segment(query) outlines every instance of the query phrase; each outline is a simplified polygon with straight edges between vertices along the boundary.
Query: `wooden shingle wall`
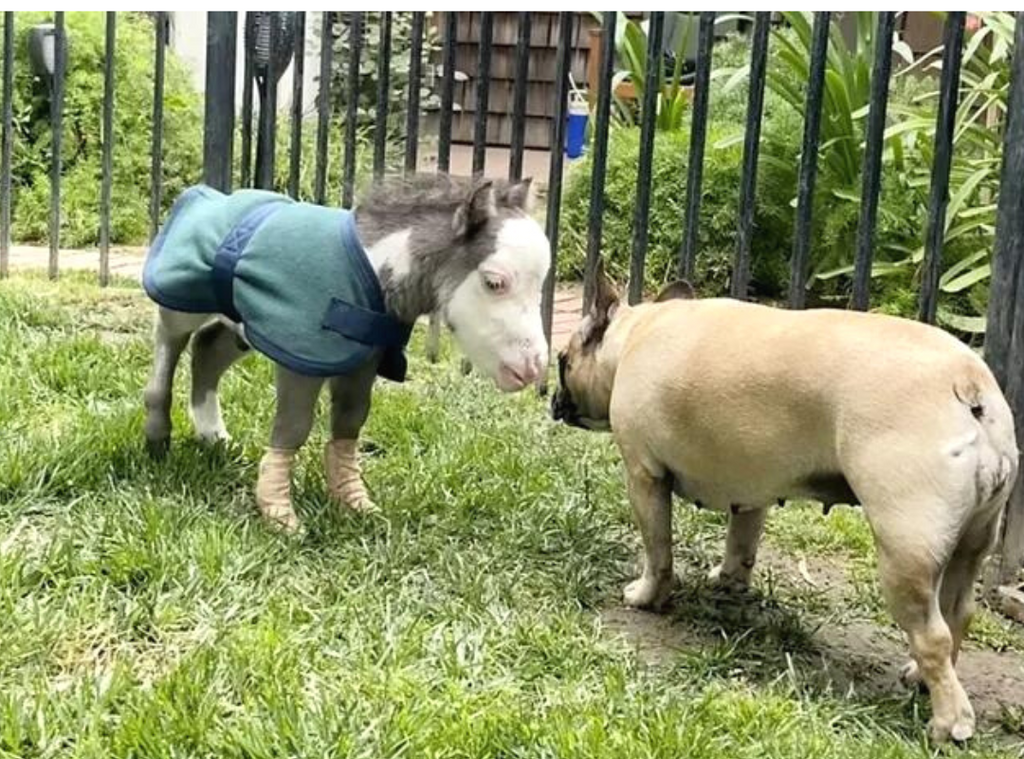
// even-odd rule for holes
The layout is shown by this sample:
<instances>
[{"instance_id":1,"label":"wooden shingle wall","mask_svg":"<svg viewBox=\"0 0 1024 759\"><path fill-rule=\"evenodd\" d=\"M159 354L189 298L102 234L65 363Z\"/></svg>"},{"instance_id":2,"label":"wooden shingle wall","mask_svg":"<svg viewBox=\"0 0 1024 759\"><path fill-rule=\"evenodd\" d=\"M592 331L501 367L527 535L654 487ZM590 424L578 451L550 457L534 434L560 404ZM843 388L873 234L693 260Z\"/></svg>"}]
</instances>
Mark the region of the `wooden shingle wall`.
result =
<instances>
[{"instance_id":1,"label":"wooden shingle wall","mask_svg":"<svg viewBox=\"0 0 1024 759\"><path fill-rule=\"evenodd\" d=\"M533 12L531 22L531 38L527 96L525 142L526 148L545 149L550 148L551 122L555 107L555 74L559 21L559 13ZM515 12L495 12L494 17L491 80L488 108L487 142L492 146L509 146L511 138L518 18ZM468 81L455 84L455 101L463 109L453 119L453 142L472 143L474 129L479 47L480 13L458 12L456 68L468 76ZM589 13L573 13L574 28L571 64L573 76L578 87L585 88L590 40L589 30L599 26ZM443 20L439 19L438 26L443 29Z\"/></svg>"}]
</instances>

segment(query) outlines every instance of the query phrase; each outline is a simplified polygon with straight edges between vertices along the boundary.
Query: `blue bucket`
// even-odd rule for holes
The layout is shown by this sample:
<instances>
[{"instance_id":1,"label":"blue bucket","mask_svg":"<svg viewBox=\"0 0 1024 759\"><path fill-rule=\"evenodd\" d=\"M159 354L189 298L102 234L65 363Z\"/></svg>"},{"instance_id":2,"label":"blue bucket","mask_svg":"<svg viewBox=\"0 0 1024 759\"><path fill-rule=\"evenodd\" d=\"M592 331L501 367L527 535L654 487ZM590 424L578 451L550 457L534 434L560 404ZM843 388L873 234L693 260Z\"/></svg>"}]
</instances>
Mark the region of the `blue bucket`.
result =
<instances>
[{"instance_id":1,"label":"blue bucket","mask_svg":"<svg viewBox=\"0 0 1024 759\"><path fill-rule=\"evenodd\" d=\"M578 158L583 154L587 124L589 116L589 109L586 102L575 102L570 104L567 122L565 153L570 158Z\"/></svg>"}]
</instances>

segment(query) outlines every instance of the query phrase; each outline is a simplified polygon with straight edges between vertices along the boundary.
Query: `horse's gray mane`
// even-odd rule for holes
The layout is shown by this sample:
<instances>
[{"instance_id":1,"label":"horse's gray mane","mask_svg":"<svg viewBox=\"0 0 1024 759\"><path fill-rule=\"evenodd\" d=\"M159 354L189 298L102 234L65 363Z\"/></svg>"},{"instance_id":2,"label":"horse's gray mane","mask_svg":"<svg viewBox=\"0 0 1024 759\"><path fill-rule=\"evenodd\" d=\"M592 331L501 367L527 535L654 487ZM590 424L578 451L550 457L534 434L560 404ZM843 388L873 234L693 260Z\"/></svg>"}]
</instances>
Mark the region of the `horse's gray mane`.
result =
<instances>
[{"instance_id":1,"label":"horse's gray mane","mask_svg":"<svg viewBox=\"0 0 1024 759\"><path fill-rule=\"evenodd\" d=\"M419 173L402 177L388 177L375 181L360 198L357 207L357 212L384 213L405 213L410 210L425 211L452 210L465 201L472 190L486 180L463 178L454 178L447 175Z\"/></svg>"},{"instance_id":2,"label":"horse's gray mane","mask_svg":"<svg viewBox=\"0 0 1024 759\"><path fill-rule=\"evenodd\" d=\"M411 231L408 241L413 266L404 277L398 279L387 266L379 274L389 311L407 320L434 309L450 295L456 285L484 259L494 251L496 229L506 218L526 215L529 181L514 183L502 180L450 177L446 175L421 173L398 177L386 177L376 181L361 195L354 210L361 239L365 245L372 246L388 235L407 229ZM490 185L494 192L494 220L468 240L457 238L453 224L455 213L485 185Z\"/></svg>"}]
</instances>

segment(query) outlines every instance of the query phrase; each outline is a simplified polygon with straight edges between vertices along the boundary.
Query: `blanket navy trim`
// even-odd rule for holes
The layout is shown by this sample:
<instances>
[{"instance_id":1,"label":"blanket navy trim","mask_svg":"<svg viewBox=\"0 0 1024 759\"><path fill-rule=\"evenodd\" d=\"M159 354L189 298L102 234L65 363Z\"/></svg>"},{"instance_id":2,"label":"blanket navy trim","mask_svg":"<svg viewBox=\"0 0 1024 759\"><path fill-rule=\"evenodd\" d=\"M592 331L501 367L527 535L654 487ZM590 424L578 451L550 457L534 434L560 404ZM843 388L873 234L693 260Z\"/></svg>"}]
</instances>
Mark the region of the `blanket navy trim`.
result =
<instances>
[{"instance_id":1,"label":"blanket navy trim","mask_svg":"<svg viewBox=\"0 0 1024 759\"><path fill-rule=\"evenodd\" d=\"M149 297L163 307L173 310L188 313L206 313L208 309L198 307L192 303L169 296L161 291L154 278L153 267L161 252L172 227L189 204L200 196L204 196L213 189L205 185L197 185L189 188L180 195L173 205L164 224L151 245L143 271L143 286Z\"/></svg>"},{"instance_id":2,"label":"blanket navy trim","mask_svg":"<svg viewBox=\"0 0 1024 759\"><path fill-rule=\"evenodd\" d=\"M259 227L270 215L279 210L285 204L283 199L262 204L251 211L229 232L216 251L212 264L212 284L220 313L237 323L243 321L234 304L234 276L236 267L253 235Z\"/></svg>"}]
</instances>

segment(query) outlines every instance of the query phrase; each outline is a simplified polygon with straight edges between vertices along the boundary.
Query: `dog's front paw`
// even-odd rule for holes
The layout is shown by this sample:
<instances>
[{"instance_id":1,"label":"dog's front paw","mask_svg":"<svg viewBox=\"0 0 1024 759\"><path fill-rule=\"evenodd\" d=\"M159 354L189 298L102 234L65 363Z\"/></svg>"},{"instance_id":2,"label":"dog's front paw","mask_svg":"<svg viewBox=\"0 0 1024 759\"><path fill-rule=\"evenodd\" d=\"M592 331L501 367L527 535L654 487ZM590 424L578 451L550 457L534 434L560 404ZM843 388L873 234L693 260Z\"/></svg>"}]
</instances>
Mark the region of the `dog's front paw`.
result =
<instances>
[{"instance_id":1,"label":"dog's front paw","mask_svg":"<svg viewBox=\"0 0 1024 759\"><path fill-rule=\"evenodd\" d=\"M644 576L628 584L624 589L624 601L626 605L637 608L650 609L660 609L668 599L672 589L672 578L660 579L653 577Z\"/></svg>"},{"instance_id":2,"label":"dog's front paw","mask_svg":"<svg viewBox=\"0 0 1024 759\"><path fill-rule=\"evenodd\" d=\"M960 708L956 715L952 718L933 716L928 725L929 738L936 743L941 743L951 740L958 742L966 741L975 735L975 715L969 704Z\"/></svg>"},{"instance_id":3,"label":"dog's front paw","mask_svg":"<svg viewBox=\"0 0 1024 759\"><path fill-rule=\"evenodd\" d=\"M750 573L738 573L726 570L723 564L719 564L710 570L707 575L707 580L712 584L719 588L736 591L743 591L749 589L750 579Z\"/></svg>"}]
</instances>

